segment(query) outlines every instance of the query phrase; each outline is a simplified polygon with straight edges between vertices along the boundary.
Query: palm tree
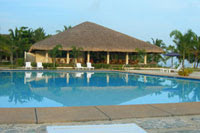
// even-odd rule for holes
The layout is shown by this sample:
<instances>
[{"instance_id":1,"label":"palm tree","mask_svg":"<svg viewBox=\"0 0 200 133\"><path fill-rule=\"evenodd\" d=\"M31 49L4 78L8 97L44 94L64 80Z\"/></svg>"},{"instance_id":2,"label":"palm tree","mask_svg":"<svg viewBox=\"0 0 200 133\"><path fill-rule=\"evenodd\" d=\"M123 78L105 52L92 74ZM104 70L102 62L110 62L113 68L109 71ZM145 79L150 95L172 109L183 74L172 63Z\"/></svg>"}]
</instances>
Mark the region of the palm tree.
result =
<instances>
[{"instance_id":1,"label":"palm tree","mask_svg":"<svg viewBox=\"0 0 200 133\"><path fill-rule=\"evenodd\" d=\"M7 56L5 57L10 56L10 54L11 50L9 45L10 41L9 40L9 36L4 35L0 35L0 60L2 56Z\"/></svg>"},{"instance_id":2,"label":"palm tree","mask_svg":"<svg viewBox=\"0 0 200 133\"><path fill-rule=\"evenodd\" d=\"M194 56L194 67L198 67L198 65L200 61L200 36L198 36L196 35L194 39L193 51L192 49Z\"/></svg>"},{"instance_id":3,"label":"palm tree","mask_svg":"<svg viewBox=\"0 0 200 133\"><path fill-rule=\"evenodd\" d=\"M183 34L179 31L177 30L175 30L170 33L170 37L174 37L173 43L174 41L175 45L176 43L177 49L182 58L182 67L184 71L184 62L186 58L186 54L190 53L192 42L193 44L193 40L195 35L194 31L193 33L192 30L188 30L187 33Z\"/></svg>"},{"instance_id":4,"label":"palm tree","mask_svg":"<svg viewBox=\"0 0 200 133\"><path fill-rule=\"evenodd\" d=\"M77 48L76 46L72 46L72 55L74 59L74 63L76 64L77 62L77 58L81 55L81 51L83 51L83 48Z\"/></svg>"},{"instance_id":5,"label":"palm tree","mask_svg":"<svg viewBox=\"0 0 200 133\"><path fill-rule=\"evenodd\" d=\"M137 54L137 58L140 62L144 60L144 57L146 53L145 49L142 49L136 48Z\"/></svg>"},{"instance_id":6,"label":"palm tree","mask_svg":"<svg viewBox=\"0 0 200 133\"><path fill-rule=\"evenodd\" d=\"M59 45L56 45L53 49L49 51L49 53L53 60L53 67L55 68L56 61L56 57L61 55L62 53L61 48L62 50L62 45L58 44Z\"/></svg>"},{"instance_id":7,"label":"palm tree","mask_svg":"<svg viewBox=\"0 0 200 133\"><path fill-rule=\"evenodd\" d=\"M167 49L165 42L164 44L163 40L159 39L155 39L155 41L152 37L151 39L152 39L152 44L158 46L159 47L163 49L165 51L166 51L166 47ZM168 58L165 58L161 55L159 54L155 54L157 55L153 55L152 58L153 63L154 61L158 63L158 62L163 61L165 64L167 59ZM150 42L147 43L150 43L151 44Z\"/></svg>"},{"instance_id":8,"label":"palm tree","mask_svg":"<svg viewBox=\"0 0 200 133\"><path fill-rule=\"evenodd\" d=\"M6 36L1 35L0 38L0 49L1 53L4 52L2 53L6 53L6 55L10 56L10 60L12 66L13 64L13 57L16 50L16 47L10 38L10 35L6 37Z\"/></svg>"},{"instance_id":9,"label":"palm tree","mask_svg":"<svg viewBox=\"0 0 200 133\"><path fill-rule=\"evenodd\" d=\"M72 28L72 26L68 26L68 27L64 25L64 29L62 30L56 30L57 33L60 33Z\"/></svg>"},{"instance_id":10,"label":"palm tree","mask_svg":"<svg viewBox=\"0 0 200 133\"><path fill-rule=\"evenodd\" d=\"M47 37L45 32L43 28L37 28L35 31L34 29L33 36L34 43L42 40L46 38Z\"/></svg>"}]
</instances>

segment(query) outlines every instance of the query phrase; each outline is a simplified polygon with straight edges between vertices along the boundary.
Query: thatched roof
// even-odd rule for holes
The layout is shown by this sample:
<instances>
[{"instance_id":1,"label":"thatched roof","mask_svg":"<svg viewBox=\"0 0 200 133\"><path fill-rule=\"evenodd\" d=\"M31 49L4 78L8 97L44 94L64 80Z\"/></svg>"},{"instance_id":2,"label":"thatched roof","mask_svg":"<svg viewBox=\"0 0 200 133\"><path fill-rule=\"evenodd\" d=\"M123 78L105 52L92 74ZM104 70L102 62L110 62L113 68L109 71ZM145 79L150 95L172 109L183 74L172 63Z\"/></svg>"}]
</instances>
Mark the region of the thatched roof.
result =
<instances>
[{"instance_id":1,"label":"thatched roof","mask_svg":"<svg viewBox=\"0 0 200 133\"><path fill-rule=\"evenodd\" d=\"M70 47L74 46L78 47L82 47L84 51L103 51L108 52L106 51L113 52L137 52L136 49L145 49L146 52L151 53L162 53L163 51L162 49L154 45L148 43L129 36L116 31L110 29L91 22L84 22L70 29L58 34L52 36L34 44L31 48L30 51L37 50L49 50L51 49L58 44L62 44L63 50L69 50L73 49Z\"/></svg>"}]
</instances>

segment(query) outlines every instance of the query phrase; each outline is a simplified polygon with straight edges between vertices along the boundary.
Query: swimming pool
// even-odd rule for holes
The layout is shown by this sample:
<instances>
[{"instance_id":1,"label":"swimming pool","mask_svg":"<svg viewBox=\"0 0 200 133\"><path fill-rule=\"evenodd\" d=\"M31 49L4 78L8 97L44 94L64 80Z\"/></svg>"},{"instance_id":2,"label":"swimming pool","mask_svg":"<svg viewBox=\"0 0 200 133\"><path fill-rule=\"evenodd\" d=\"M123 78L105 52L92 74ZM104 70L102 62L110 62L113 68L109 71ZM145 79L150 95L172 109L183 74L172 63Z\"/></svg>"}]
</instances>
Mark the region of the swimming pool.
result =
<instances>
[{"instance_id":1,"label":"swimming pool","mask_svg":"<svg viewBox=\"0 0 200 133\"><path fill-rule=\"evenodd\" d=\"M193 102L200 101L200 80L194 80L175 78L156 76L152 76L129 73L115 72L98 72L96 71L92 72L64 71L0 71L0 108L11 107L52 107L75 106L86 106L109 105L126 105L143 104L166 103Z\"/></svg>"}]
</instances>

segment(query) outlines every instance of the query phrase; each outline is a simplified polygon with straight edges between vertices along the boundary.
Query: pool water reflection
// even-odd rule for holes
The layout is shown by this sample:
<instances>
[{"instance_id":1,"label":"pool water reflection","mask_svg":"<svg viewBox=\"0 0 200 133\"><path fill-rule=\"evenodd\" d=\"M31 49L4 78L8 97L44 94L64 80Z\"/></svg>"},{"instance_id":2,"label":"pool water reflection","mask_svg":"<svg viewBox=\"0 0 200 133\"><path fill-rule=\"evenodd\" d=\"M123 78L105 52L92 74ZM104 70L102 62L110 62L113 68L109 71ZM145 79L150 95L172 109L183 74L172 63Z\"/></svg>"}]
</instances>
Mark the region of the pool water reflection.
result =
<instances>
[{"instance_id":1,"label":"pool water reflection","mask_svg":"<svg viewBox=\"0 0 200 133\"><path fill-rule=\"evenodd\" d=\"M173 78L143 75L127 73L109 72L78 72L56 71L2 71L0 74L0 107L51 107L74 106L82 106L105 105L124 105L141 104L164 103L194 102L200 101L200 80L190 80Z\"/></svg>"}]
</instances>

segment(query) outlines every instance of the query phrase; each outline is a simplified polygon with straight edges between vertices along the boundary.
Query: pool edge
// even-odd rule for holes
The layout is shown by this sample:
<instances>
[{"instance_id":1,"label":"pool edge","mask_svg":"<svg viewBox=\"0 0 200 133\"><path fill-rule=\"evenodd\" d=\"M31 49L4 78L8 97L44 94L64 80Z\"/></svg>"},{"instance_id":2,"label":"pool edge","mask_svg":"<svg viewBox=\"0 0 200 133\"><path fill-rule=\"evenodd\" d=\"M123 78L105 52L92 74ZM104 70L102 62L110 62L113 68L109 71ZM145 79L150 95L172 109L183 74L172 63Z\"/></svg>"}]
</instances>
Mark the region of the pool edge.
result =
<instances>
[{"instance_id":1,"label":"pool edge","mask_svg":"<svg viewBox=\"0 0 200 133\"><path fill-rule=\"evenodd\" d=\"M32 124L55 123L60 123L75 122L98 121L109 121L125 119L140 118L164 117L184 116L191 115L200 115L200 102L192 102L190 103L176 103L158 104L154 104L132 105L123 105L101 106L95 106L73 107L55 107L33 108L0 108L0 115L5 117L0 117L0 124Z\"/></svg>"}]
</instances>

